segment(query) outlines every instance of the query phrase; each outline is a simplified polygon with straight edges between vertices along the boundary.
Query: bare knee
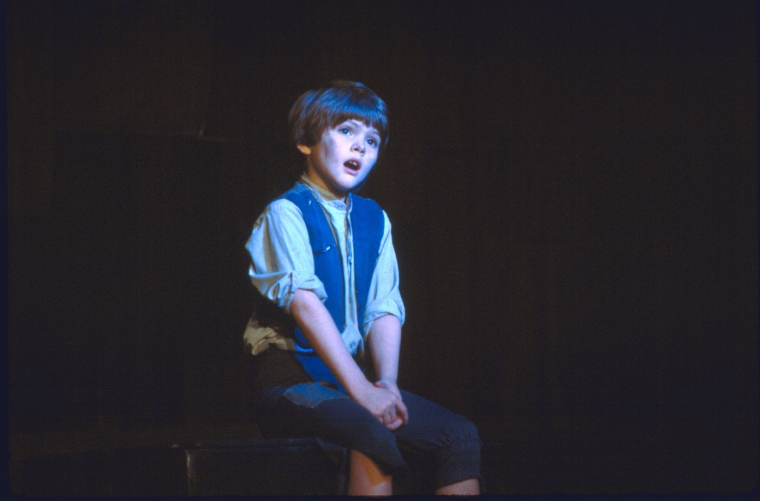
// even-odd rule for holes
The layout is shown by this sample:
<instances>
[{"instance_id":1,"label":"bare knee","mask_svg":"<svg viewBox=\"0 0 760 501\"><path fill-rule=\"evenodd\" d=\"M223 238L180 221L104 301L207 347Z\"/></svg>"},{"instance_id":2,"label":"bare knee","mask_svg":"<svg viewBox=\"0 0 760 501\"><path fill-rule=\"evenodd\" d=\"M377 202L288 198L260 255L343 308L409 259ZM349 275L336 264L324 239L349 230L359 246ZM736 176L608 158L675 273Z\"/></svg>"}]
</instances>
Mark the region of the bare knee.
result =
<instances>
[{"instance_id":1,"label":"bare knee","mask_svg":"<svg viewBox=\"0 0 760 501\"><path fill-rule=\"evenodd\" d=\"M347 494L352 495L359 495L386 496L392 494L392 476L384 474L374 461L365 455L355 450L350 450L350 467Z\"/></svg>"}]
</instances>

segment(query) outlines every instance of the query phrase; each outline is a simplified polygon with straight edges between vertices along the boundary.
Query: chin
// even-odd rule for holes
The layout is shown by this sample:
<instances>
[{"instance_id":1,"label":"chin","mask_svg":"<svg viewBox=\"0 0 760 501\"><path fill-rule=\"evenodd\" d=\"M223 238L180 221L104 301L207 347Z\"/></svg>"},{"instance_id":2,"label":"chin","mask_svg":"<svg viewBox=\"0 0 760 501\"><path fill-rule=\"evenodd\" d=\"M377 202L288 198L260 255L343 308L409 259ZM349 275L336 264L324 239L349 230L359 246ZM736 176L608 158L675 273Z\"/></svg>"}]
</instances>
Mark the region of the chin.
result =
<instances>
[{"instance_id":1,"label":"chin","mask_svg":"<svg viewBox=\"0 0 760 501\"><path fill-rule=\"evenodd\" d=\"M335 187L342 191L346 192L346 193L355 191L362 183L360 182L353 182L349 183L342 183Z\"/></svg>"}]
</instances>

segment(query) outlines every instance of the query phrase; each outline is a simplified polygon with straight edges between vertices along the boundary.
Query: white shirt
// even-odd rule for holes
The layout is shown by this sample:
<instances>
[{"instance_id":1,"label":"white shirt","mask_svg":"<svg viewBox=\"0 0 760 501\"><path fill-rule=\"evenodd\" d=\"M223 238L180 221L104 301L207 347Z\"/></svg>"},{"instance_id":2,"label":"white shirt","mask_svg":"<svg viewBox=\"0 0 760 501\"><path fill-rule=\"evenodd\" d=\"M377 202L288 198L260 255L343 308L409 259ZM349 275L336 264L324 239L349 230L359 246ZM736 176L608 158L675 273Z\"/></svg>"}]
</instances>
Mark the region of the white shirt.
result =
<instances>
[{"instance_id":1,"label":"white shirt","mask_svg":"<svg viewBox=\"0 0 760 501\"><path fill-rule=\"evenodd\" d=\"M271 203L255 223L251 236L246 245L252 259L249 275L254 286L267 298L289 313L291 301L297 289L311 290L324 302L327 296L324 286L315 274L313 256L307 229L300 210L295 204L285 199L279 199ZM384 228L377 264L372 277L363 319L358 319L353 254L352 224L361 224L351 220L351 207L311 181L304 174L299 181L310 189L326 215L340 253L344 272L344 296L345 325L337 325L346 348L353 356L364 351L365 344L359 329L359 321L363 322L365 334L369 332L372 322L377 318L389 314L397 316L403 325L405 314L404 306L399 291L398 266L391 236L391 226L387 215L383 210ZM244 336L254 355L264 351L270 343L285 349L293 349L293 344L271 329L261 327L252 319Z\"/></svg>"}]
</instances>

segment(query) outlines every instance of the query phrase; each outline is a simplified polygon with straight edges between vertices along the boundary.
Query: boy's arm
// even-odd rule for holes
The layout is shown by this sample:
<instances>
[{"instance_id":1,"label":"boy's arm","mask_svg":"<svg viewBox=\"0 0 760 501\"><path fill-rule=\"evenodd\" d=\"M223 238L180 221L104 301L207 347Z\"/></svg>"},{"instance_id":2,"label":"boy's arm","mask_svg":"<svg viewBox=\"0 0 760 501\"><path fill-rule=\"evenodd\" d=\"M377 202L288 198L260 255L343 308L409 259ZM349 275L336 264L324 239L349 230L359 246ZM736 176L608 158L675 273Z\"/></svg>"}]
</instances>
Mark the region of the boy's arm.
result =
<instances>
[{"instance_id":1,"label":"boy's arm","mask_svg":"<svg viewBox=\"0 0 760 501\"><path fill-rule=\"evenodd\" d=\"M401 321L395 316L389 314L378 318L373 321L368 337L369 346L379 383L384 383L388 389L391 389L400 396L397 386L398 365L401 336Z\"/></svg>"},{"instance_id":2,"label":"boy's arm","mask_svg":"<svg viewBox=\"0 0 760 501\"><path fill-rule=\"evenodd\" d=\"M290 305L290 311L307 340L348 393L350 397L365 408L389 429L394 430L407 422L407 410L397 391L372 385L363 374L346 348L331 316L316 294L307 289L297 289Z\"/></svg>"},{"instance_id":3,"label":"boy's arm","mask_svg":"<svg viewBox=\"0 0 760 501\"><path fill-rule=\"evenodd\" d=\"M398 265L392 240L390 220L384 212L385 230L376 266L373 273L364 318L364 331L369 335L374 329L374 322L386 316L393 316L398 322L398 338L395 342L400 343L400 328L404 321L405 313L404 305L399 290L399 274ZM392 321L390 318L384 321Z\"/></svg>"},{"instance_id":4,"label":"boy's arm","mask_svg":"<svg viewBox=\"0 0 760 501\"><path fill-rule=\"evenodd\" d=\"M397 384L398 365L401 334L401 326L405 315L404 306L399 291L399 280L398 265L392 241L391 226L388 216L384 212L385 231L376 267L374 271L364 320L369 348L374 363L376 375L379 379L374 385L391 390L401 399Z\"/></svg>"},{"instance_id":5,"label":"boy's arm","mask_svg":"<svg viewBox=\"0 0 760 501\"><path fill-rule=\"evenodd\" d=\"M300 211L295 204L285 199L280 199L271 203L256 222L246 247L251 257L249 275L253 284L265 298L269 299L286 312L289 312L290 306L295 290L300 289L313 290L323 301L327 296L323 284L314 273L314 262L307 228Z\"/></svg>"}]
</instances>

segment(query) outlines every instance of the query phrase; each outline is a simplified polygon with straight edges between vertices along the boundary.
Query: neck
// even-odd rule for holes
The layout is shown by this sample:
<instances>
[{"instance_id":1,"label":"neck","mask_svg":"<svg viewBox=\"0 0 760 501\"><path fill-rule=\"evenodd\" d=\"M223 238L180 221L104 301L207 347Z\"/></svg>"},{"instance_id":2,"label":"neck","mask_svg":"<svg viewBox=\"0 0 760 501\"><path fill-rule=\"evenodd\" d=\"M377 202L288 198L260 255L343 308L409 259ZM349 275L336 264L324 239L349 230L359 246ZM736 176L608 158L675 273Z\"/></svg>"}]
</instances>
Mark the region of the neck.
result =
<instances>
[{"instance_id":1,"label":"neck","mask_svg":"<svg viewBox=\"0 0 760 501\"><path fill-rule=\"evenodd\" d=\"M347 192L338 192L325 183L319 175L311 168L308 168L302 177L310 181L310 186L317 190L325 200L339 200L345 202L348 194Z\"/></svg>"}]
</instances>

